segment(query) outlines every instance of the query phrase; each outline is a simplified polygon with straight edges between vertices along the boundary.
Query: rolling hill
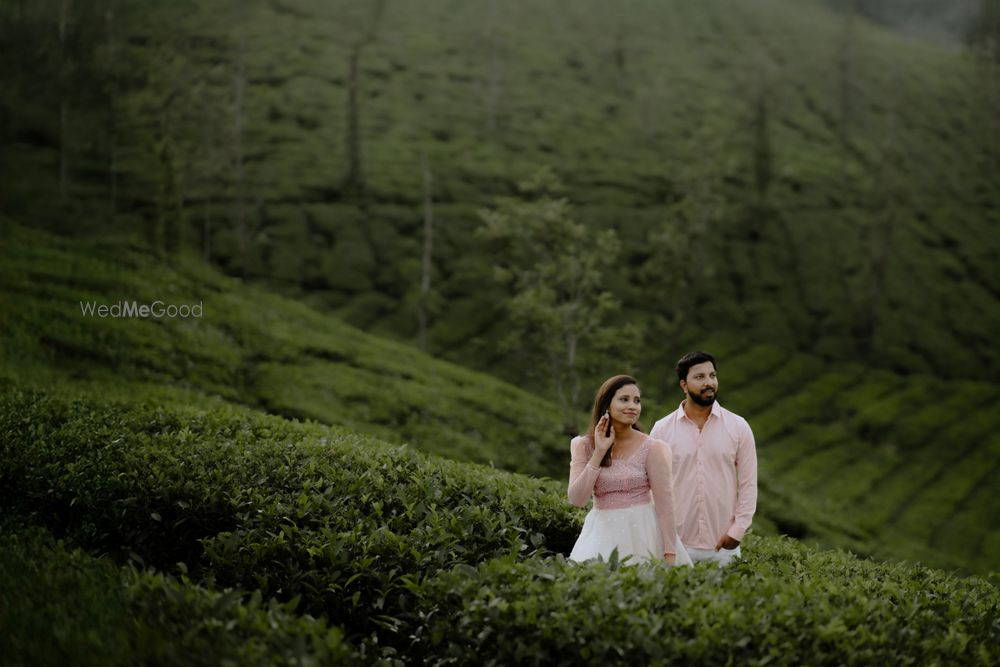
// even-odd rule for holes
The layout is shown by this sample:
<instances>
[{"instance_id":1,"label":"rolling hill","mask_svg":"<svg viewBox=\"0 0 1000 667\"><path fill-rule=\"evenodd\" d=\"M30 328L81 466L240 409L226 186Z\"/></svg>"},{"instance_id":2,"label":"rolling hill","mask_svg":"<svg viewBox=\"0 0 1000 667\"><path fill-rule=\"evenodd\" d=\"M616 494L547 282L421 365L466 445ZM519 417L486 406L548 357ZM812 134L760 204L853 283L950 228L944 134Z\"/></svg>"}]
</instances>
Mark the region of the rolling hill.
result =
<instances>
[{"instance_id":1,"label":"rolling hill","mask_svg":"<svg viewBox=\"0 0 1000 667\"><path fill-rule=\"evenodd\" d=\"M1000 500L992 490L1000 464L1000 273L997 104L980 63L955 51L902 37L820 0L463 1L95 0L89 3L0 3L0 385L0 575L16 584L0 602L3 653L24 664L80 662L169 664L459 661L489 654L498 662L774 663L923 662L995 664ZM759 445L761 504L744 562L725 572L569 565L563 559L584 515L563 501L567 435L546 392L499 343L508 324L478 215L542 166L553 169L582 223L617 232L623 251L606 284L644 340L635 369L620 369L612 356L597 374L631 370L643 381L647 426L680 401L671 361L695 346L718 356L722 403L750 420ZM429 355L414 348L426 199L434 203ZM133 303L199 306L198 318L101 318L88 308Z\"/></svg>"},{"instance_id":2,"label":"rolling hill","mask_svg":"<svg viewBox=\"0 0 1000 667\"><path fill-rule=\"evenodd\" d=\"M415 296L422 248L423 154L432 182L434 234L430 351L517 382L522 374L496 344L504 330L501 288L492 281L492 260L475 236L477 213L544 165L559 173L582 222L617 231L625 248L609 286L646 335L642 369L664 376L663 339L683 350L715 332L833 361L858 361L896 372L997 381L1000 358L992 339L1000 323L998 276L996 112L984 69L960 53L912 40L817 1L770 0L736 6L723 0L506 2L435 0L365 4L308 0L163 4L136 0L105 0L66 18L73 45L56 41L57 11L46 5L4 10L0 26L12 47L1 64L5 69L1 208L19 220L87 237L140 239L161 251L194 246L226 270L307 301L369 331L412 340L416 335Z\"/></svg>"},{"instance_id":3,"label":"rolling hill","mask_svg":"<svg viewBox=\"0 0 1000 667\"><path fill-rule=\"evenodd\" d=\"M0 227L0 342L2 375L10 385L168 405L233 406L340 426L457 460L485 463L562 482L566 473L566 441L554 406L535 394L423 354L405 345L367 334L308 307L229 278L190 258L168 266L142 249L71 241L5 221ZM940 378L878 372L859 364L834 364L771 346L745 347L742 342L717 338L710 347L718 354L722 403L749 418L758 442L761 478L759 533L780 533L881 558L914 560L969 572L995 571L993 548L1000 536L991 477L999 463L1000 392L994 384L978 381L950 382L948 395L940 396ZM203 303L202 319L117 319L83 315L80 302ZM681 393L659 393L647 387L643 424L676 407Z\"/></svg>"},{"instance_id":4,"label":"rolling hill","mask_svg":"<svg viewBox=\"0 0 1000 667\"><path fill-rule=\"evenodd\" d=\"M907 563L872 563L842 552L812 550L788 539L747 536L746 556L731 567L670 568L659 562L633 568L612 555L608 562L573 564L564 558L582 523L584 510L566 504L562 486L480 466L433 457L333 427L305 424L225 406L205 409L86 397L70 399L49 391L14 389L0 393L0 574L5 582L0 607L0 647L11 664L73 664L244 665L475 663L500 664L714 664L740 661L752 664L934 663L994 664L998 656L998 590L984 578L963 578Z\"/></svg>"},{"instance_id":5,"label":"rolling hill","mask_svg":"<svg viewBox=\"0 0 1000 667\"><path fill-rule=\"evenodd\" d=\"M33 387L62 387L70 393L107 395L186 405L235 404L299 419L312 419L372 433L389 442L404 443L461 460L474 461L539 475L565 468L565 442L553 412L535 396L488 376L422 355L408 346L371 336L298 303L243 285L201 265L196 259L168 267L140 250L68 241L3 221L0 225L0 324L1 377ZM203 305L202 318L107 318L84 314L84 306L94 302L110 306L122 302Z\"/></svg>"}]
</instances>

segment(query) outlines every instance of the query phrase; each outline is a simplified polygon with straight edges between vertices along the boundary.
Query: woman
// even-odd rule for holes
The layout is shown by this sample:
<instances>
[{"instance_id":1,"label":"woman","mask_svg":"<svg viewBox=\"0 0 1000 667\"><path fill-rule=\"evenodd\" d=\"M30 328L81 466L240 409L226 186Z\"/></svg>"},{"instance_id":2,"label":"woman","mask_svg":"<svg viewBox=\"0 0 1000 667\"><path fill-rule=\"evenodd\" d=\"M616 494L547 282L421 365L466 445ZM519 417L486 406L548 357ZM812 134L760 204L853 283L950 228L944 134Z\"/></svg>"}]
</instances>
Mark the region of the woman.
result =
<instances>
[{"instance_id":1,"label":"woman","mask_svg":"<svg viewBox=\"0 0 1000 667\"><path fill-rule=\"evenodd\" d=\"M575 437L571 443L571 465L568 497L572 504L583 508L593 495L594 506L587 516L581 533L570 555L570 560L579 561L600 557L607 559L616 547L620 558L632 556L633 561L662 558L671 564L691 564L691 560L677 536L674 506L671 456L667 445L644 434L636 424L641 413L640 391L636 379L626 375L617 375L605 381L595 397L588 435Z\"/></svg>"}]
</instances>

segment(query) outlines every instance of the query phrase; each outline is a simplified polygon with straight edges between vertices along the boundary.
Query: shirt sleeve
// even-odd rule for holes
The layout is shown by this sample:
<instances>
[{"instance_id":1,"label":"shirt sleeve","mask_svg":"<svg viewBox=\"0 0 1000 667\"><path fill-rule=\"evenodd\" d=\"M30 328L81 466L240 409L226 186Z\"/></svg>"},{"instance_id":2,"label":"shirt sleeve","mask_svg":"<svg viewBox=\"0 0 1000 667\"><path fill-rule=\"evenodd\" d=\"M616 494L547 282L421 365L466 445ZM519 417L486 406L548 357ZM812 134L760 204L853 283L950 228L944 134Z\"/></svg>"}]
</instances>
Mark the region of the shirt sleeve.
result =
<instances>
[{"instance_id":1,"label":"shirt sleeve","mask_svg":"<svg viewBox=\"0 0 1000 667\"><path fill-rule=\"evenodd\" d=\"M571 461L568 491L569 503L582 508L591 500L595 483L600 473L599 469L595 469L589 464L594 451L593 447L586 438L579 436L571 440Z\"/></svg>"},{"instance_id":2,"label":"shirt sleeve","mask_svg":"<svg viewBox=\"0 0 1000 667\"><path fill-rule=\"evenodd\" d=\"M661 419L655 423L649 434L651 438L665 442L666 442L666 438L664 437L665 427L663 424L663 420Z\"/></svg>"},{"instance_id":3,"label":"shirt sleeve","mask_svg":"<svg viewBox=\"0 0 1000 667\"><path fill-rule=\"evenodd\" d=\"M674 498L672 466L671 455L669 447L666 443L657 440L652 443L646 459L647 473L654 502L656 516L662 539L662 554L676 554L677 531Z\"/></svg>"},{"instance_id":4,"label":"shirt sleeve","mask_svg":"<svg viewBox=\"0 0 1000 667\"><path fill-rule=\"evenodd\" d=\"M727 533L732 538L741 541L750 525L756 509L757 497L757 461L754 436L749 425L744 421L738 445L736 461L738 489L738 496L733 523Z\"/></svg>"}]
</instances>

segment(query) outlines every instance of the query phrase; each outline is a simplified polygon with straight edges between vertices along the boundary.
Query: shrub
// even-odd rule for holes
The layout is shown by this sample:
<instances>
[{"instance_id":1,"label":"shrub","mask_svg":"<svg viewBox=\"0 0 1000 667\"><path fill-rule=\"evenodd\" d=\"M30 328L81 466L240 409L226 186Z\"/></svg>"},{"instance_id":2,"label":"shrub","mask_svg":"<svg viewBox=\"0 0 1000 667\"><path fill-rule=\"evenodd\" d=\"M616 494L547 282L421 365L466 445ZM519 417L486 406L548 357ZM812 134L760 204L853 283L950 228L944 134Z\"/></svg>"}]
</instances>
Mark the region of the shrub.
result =
<instances>
[{"instance_id":1,"label":"shrub","mask_svg":"<svg viewBox=\"0 0 1000 667\"><path fill-rule=\"evenodd\" d=\"M420 611L412 616L410 656L434 663L568 665L591 664L830 664L995 664L1000 658L1000 629L996 622L1000 601L997 590L981 579L962 580L924 567L863 561L843 552L811 550L786 539L749 539L744 560L726 570L707 564L692 568L669 568L659 563L624 568L614 561L574 564L559 558L497 559L475 567L461 566L427 583Z\"/></svg>"},{"instance_id":2,"label":"shrub","mask_svg":"<svg viewBox=\"0 0 1000 667\"><path fill-rule=\"evenodd\" d=\"M160 411L155 408L61 399L34 392L10 391L0 399L0 432L6 433L0 451L0 511L28 518L89 549L112 552L117 558L174 572L183 567L198 582L259 590L264 598L301 596L300 610L327 617L359 634L396 625L395 612L408 608L411 586L440 570L462 563L478 563L499 556L568 551L582 522L582 512L567 505L560 485L477 466L436 459L324 426L296 423L237 409Z\"/></svg>"},{"instance_id":3,"label":"shrub","mask_svg":"<svg viewBox=\"0 0 1000 667\"><path fill-rule=\"evenodd\" d=\"M213 591L161 574L138 571L130 567L118 568L107 560L94 558L77 549L72 551L40 529L15 528L8 524L0 536L0 578L4 583L0 606L0 643L5 665L124 665L147 664L184 666L232 664L247 665L308 665L359 662L361 657L342 639L342 631L312 617L292 614L294 604L264 603L259 592L248 595L236 590Z\"/></svg>"}]
</instances>

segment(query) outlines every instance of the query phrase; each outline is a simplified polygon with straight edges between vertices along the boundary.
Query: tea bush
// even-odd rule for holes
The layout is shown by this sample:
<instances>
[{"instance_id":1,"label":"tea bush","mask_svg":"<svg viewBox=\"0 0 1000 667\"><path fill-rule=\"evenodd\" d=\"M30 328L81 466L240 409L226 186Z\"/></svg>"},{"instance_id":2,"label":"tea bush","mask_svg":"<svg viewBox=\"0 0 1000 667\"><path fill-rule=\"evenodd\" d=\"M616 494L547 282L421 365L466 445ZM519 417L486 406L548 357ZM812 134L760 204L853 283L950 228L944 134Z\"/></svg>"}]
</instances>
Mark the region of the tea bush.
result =
<instances>
[{"instance_id":1,"label":"tea bush","mask_svg":"<svg viewBox=\"0 0 1000 667\"><path fill-rule=\"evenodd\" d=\"M432 458L337 429L294 422L228 407L206 412L59 398L38 392L10 391L0 397L0 510L38 522L79 545L168 571L186 570L197 582L259 590L266 597L301 598L299 610L326 616L356 633L396 624L395 611L407 609L410 588L428 576L461 563L478 563L498 556L569 551L583 516L566 502L561 485L476 466Z\"/></svg>"},{"instance_id":2,"label":"tea bush","mask_svg":"<svg viewBox=\"0 0 1000 667\"><path fill-rule=\"evenodd\" d=\"M59 663L64 651L161 664L217 664L223 655L240 664L307 663L321 654L365 662L523 664L721 664L993 664L1000 660L1000 595L983 579L963 579L919 566L863 561L843 552L817 551L787 539L748 537L744 560L729 569L567 563L564 558L579 530L583 512L567 504L562 485L477 466L438 459L318 424L301 424L230 407L205 411L76 399L6 386L0 396L0 513L43 526L75 547L111 555L120 567L56 546L28 546L27 537L3 537L4 614L10 619L9 654L24 663ZM45 643L48 627L57 628L59 641Z\"/></svg>"},{"instance_id":3,"label":"tea bush","mask_svg":"<svg viewBox=\"0 0 1000 667\"><path fill-rule=\"evenodd\" d=\"M726 570L705 563L694 568L671 568L659 563L624 567L615 561L573 564L561 558L497 559L475 567L461 566L430 581L424 590L425 602L413 617L408 655L439 664L534 665L679 664L692 665L995 664L1000 658L1000 593L981 578L964 580L920 566L866 562L844 552L811 550L787 538L749 538L744 559Z\"/></svg>"},{"instance_id":4,"label":"tea bush","mask_svg":"<svg viewBox=\"0 0 1000 667\"><path fill-rule=\"evenodd\" d=\"M6 525L0 537L0 580L4 581L0 603L0 647L5 665L178 665L306 665L359 663L362 657L344 642L341 631L316 618L293 614L294 605L263 601L259 592L245 594L235 590L214 591L162 574L117 567L105 559L98 559L56 541L43 530Z\"/></svg>"}]
</instances>

